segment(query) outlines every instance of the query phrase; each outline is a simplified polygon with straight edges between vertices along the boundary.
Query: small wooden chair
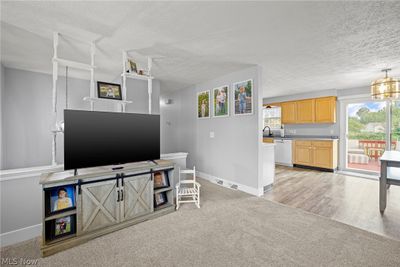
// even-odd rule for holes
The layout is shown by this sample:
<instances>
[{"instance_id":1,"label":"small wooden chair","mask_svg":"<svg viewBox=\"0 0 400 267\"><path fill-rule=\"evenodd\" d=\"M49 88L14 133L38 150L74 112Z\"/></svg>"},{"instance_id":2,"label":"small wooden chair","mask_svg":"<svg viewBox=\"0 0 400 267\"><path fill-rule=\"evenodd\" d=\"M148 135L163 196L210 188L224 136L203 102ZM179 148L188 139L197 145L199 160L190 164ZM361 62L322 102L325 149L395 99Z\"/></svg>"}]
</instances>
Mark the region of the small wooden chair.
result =
<instances>
[{"instance_id":1,"label":"small wooden chair","mask_svg":"<svg viewBox=\"0 0 400 267\"><path fill-rule=\"evenodd\" d=\"M195 167L193 167L193 170L181 170L179 167L179 181L176 185L176 210L178 210L180 206L180 203L195 203L198 208L200 208L200 187L201 185L197 182L196 181L196 174ZM190 174L192 175L192 179L187 179L181 180L181 174Z\"/></svg>"}]
</instances>

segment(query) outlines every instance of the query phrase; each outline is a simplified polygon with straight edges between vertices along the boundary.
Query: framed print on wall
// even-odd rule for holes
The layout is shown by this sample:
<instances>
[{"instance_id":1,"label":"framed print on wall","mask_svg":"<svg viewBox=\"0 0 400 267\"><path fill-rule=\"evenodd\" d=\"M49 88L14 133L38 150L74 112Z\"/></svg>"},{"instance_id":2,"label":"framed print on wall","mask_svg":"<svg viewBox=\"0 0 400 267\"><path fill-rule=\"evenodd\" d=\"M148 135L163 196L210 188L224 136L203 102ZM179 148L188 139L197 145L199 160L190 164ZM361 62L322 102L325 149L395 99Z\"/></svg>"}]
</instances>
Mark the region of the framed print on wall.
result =
<instances>
[{"instance_id":1,"label":"framed print on wall","mask_svg":"<svg viewBox=\"0 0 400 267\"><path fill-rule=\"evenodd\" d=\"M210 90L208 90L206 91L198 92L197 95L197 113L198 118L210 118Z\"/></svg>"},{"instance_id":2,"label":"framed print on wall","mask_svg":"<svg viewBox=\"0 0 400 267\"><path fill-rule=\"evenodd\" d=\"M251 79L239 82L233 84L233 95L234 99L233 103L234 107L234 115L249 115L253 114L253 83L252 79Z\"/></svg>"},{"instance_id":3,"label":"framed print on wall","mask_svg":"<svg viewBox=\"0 0 400 267\"><path fill-rule=\"evenodd\" d=\"M229 116L229 87L230 86L226 85L225 86L221 86L213 89L213 116L216 117L224 117Z\"/></svg>"},{"instance_id":4,"label":"framed print on wall","mask_svg":"<svg viewBox=\"0 0 400 267\"><path fill-rule=\"evenodd\" d=\"M122 100L122 95L121 88L120 84L107 83L103 82L97 82L98 92L98 98L112 99L115 100Z\"/></svg>"}]
</instances>

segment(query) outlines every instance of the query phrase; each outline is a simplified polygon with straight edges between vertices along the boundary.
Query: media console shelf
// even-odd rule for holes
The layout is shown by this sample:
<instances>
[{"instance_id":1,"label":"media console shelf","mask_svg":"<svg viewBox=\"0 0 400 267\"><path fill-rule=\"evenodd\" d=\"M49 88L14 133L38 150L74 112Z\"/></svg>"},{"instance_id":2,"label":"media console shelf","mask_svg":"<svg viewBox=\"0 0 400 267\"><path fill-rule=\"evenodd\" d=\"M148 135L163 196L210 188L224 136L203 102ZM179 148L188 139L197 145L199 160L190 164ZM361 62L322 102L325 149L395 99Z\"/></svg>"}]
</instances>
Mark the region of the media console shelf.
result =
<instances>
[{"instance_id":1,"label":"media console shelf","mask_svg":"<svg viewBox=\"0 0 400 267\"><path fill-rule=\"evenodd\" d=\"M124 164L122 169L114 169L110 166L80 169L78 175L74 175L74 170L42 174L40 181L43 189L43 227L41 252L42 256L48 256L85 242L102 235L175 211L174 190L174 163L164 160L157 160L157 162ZM154 189L154 176L162 173L168 179L166 187ZM156 194L163 194L157 200L157 206L155 202Z\"/></svg>"}]
</instances>

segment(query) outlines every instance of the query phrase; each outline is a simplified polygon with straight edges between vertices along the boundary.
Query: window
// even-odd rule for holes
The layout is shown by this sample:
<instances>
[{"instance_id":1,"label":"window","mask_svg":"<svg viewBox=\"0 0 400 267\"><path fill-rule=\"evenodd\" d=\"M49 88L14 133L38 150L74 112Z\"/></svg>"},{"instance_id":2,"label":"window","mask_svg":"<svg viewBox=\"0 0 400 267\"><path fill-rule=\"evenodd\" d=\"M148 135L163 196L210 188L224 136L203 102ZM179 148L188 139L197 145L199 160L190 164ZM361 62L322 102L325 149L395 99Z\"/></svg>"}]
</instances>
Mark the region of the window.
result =
<instances>
[{"instance_id":1,"label":"window","mask_svg":"<svg viewBox=\"0 0 400 267\"><path fill-rule=\"evenodd\" d=\"M268 125L271 129L272 130L280 129L281 127L281 108L276 106L273 106L269 108L264 108L263 111L264 123L264 127Z\"/></svg>"}]
</instances>

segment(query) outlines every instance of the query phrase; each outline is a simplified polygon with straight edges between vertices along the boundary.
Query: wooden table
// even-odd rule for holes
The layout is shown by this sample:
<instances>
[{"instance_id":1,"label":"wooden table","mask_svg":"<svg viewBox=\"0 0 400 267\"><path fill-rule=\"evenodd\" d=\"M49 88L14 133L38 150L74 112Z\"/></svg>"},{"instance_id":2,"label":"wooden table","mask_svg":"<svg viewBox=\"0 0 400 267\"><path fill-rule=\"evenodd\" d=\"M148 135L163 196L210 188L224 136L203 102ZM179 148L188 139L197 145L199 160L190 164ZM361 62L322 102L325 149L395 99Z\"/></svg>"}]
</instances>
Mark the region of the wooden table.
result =
<instances>
[{"instance_id":1,"label":"wooden table","mask_svg":"<svg viewBox=\"0 0 400 267\"><path fill-rule=\"evenodd\" d=\"M383 213L386 207L387 197L387 189L389 185L396 185L400 186L400 151L385 151L380 159L381 163L381 169L379 195L379 204L381 213Z\"/></svg>"}]
</instances>

